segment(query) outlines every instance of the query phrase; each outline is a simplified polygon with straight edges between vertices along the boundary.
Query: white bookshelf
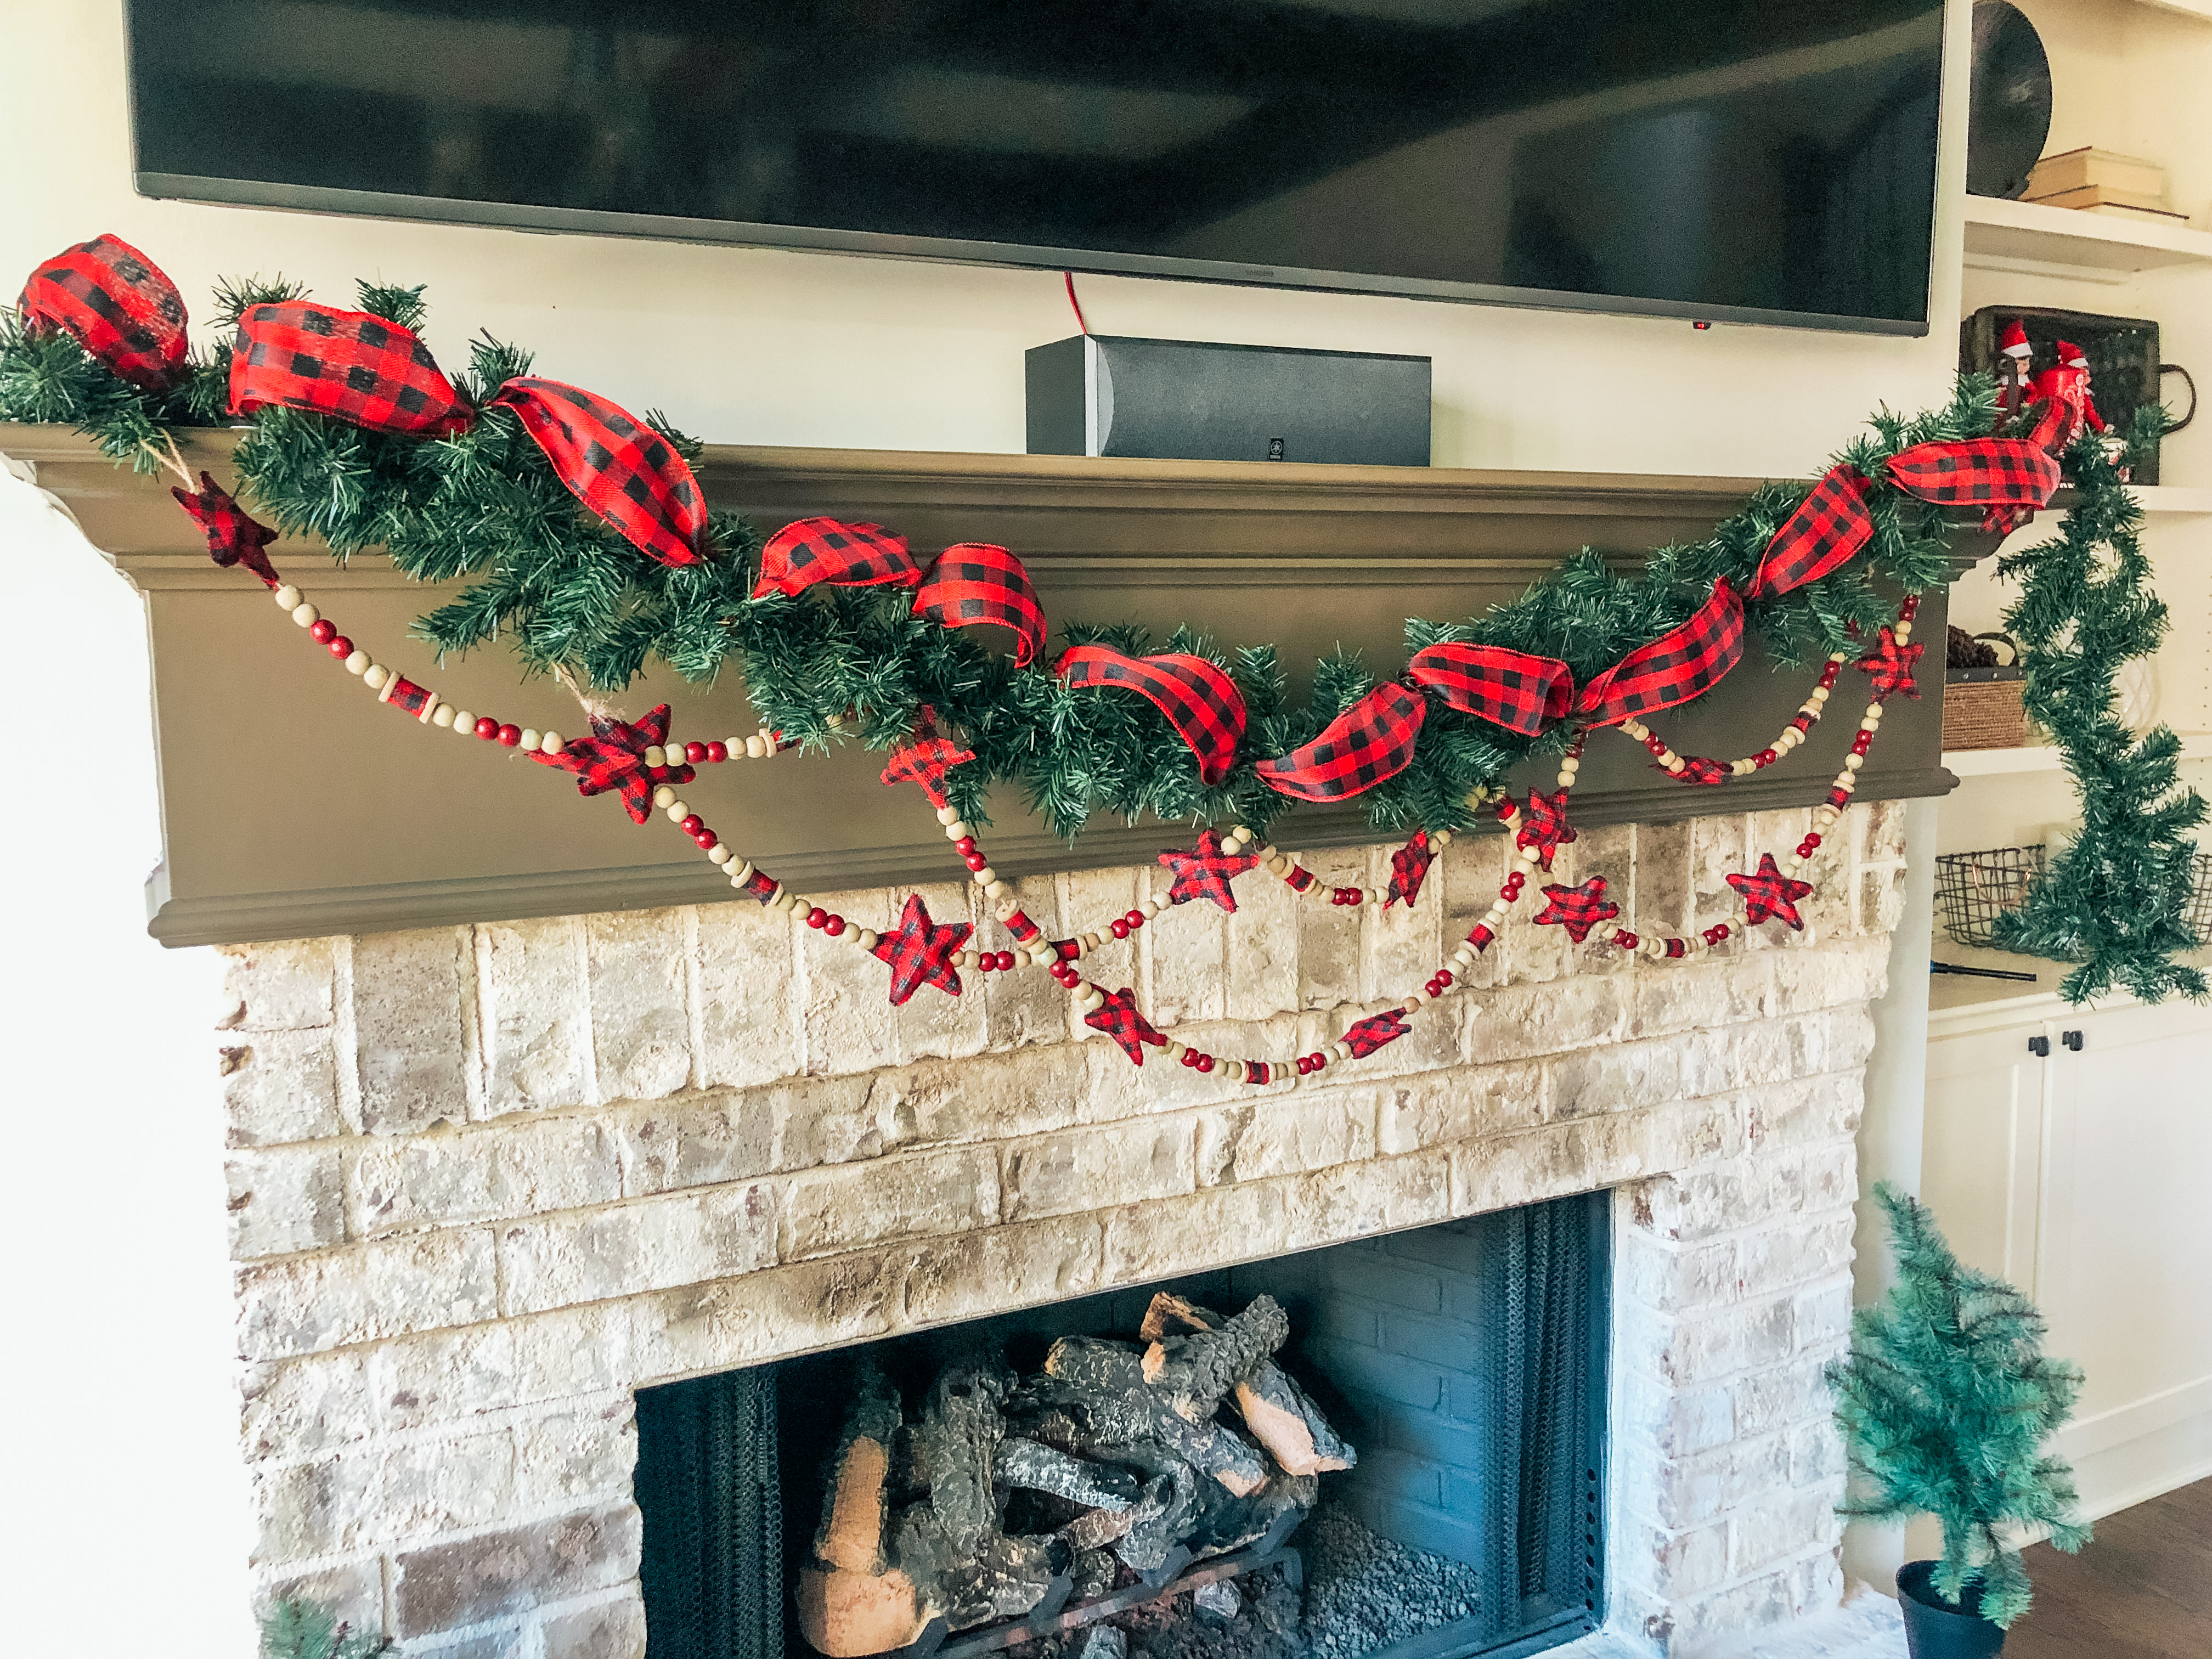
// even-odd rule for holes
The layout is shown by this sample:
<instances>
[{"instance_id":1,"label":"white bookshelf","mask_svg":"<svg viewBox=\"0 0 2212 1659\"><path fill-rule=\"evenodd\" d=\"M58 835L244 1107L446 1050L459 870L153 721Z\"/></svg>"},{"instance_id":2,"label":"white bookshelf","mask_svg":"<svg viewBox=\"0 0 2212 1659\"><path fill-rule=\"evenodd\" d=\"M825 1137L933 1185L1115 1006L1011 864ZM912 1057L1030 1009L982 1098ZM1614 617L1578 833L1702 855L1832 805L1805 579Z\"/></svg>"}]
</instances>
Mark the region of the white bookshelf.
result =
<instances>
[{"instance_id":1,"label":"white bookshelf","mask_svg":"<svg viewBox=\"0 0 2212 1659\"><path fill-rule=\"evenodd\" d=\"M1968 265L1988 270L2068 276L2104 283L2120 283L2142 271L2177 264L2212 264L2212 232L2155 222L2118 217L2008 199L1969 195L1965 199L1965 261Z\"/></svg>"},{"instance_id":2,"label":"white bookshelf","mask_svg":"<svg viewBox=\"0 0 2212 1659\"><path fill-rule=\"evenodd\" d=\"M2063 763L2060 750L2051 746L2021 747L1944 751L1942 757L1944 766L1960 778L2060 771ZM2182 734L2181 758L2185 761L2212 758L2212 733L2195 732Z\"/></svg>"}]
</instances>

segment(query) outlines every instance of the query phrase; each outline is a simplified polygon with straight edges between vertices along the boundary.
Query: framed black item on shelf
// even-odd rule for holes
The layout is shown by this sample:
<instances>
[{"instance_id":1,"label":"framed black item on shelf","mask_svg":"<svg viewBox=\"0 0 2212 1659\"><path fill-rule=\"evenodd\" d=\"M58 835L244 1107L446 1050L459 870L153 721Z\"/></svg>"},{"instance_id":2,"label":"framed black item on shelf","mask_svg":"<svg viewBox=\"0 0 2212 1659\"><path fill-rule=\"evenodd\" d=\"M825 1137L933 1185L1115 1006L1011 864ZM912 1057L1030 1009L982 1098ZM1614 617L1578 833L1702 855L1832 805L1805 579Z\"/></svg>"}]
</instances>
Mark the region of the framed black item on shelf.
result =
<instances>
[{"instance_id":1,"label":"framed black item on shelf","mask_svg":"<svg viewBox=\"0 0 2212 1659\"><path fill-rule=\"evenodd\" d=\"M2100 416L2112 428L2124 434L2137 408L2160 401L2161 375L2178 373L2189 386L2188 405L2173 430L2186 423L2195 412L2195 384L2185 368L2160 362L2160 325L2153 320L2037 307L1992 306L1979 309L1961 322L1960 368L2002 375L2003 361L1998 349L2006 323L2018 319L2033 350L2028 370L2031 374L2057 365L2056 343L2063 339L2081 347L2090 365L2092 398ZM2154 445L2146 459L2134 467L2131 481L2148 486L2159 483L2159 452Z\"/></svg>"}]
</instances>

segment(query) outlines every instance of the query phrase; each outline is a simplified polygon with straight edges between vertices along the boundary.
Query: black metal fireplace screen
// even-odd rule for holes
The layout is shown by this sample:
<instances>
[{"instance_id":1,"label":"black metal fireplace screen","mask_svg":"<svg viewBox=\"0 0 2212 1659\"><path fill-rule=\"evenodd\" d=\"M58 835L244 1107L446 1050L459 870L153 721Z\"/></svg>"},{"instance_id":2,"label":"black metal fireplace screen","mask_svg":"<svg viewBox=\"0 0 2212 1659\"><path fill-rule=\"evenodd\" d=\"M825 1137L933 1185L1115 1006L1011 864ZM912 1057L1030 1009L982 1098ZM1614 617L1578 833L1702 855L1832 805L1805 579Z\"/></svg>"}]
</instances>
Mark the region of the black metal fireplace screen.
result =
<instances>
[{"instance_id":1,"label":"black metal fireplace screen","mask_svg":"<svg viewBox=\"0 0 2212 1659\"><path fill-rule=\"evenodd\" d=\"M1357 1454L1353 1468L1318 1475L1319 1507L1283 1515L1261 1541L1208 1556L1182 1549L1153 1571L1071 1590L1062 1576L1042 1616L954 1632L938 1618L903 1654L946 1658L1073 1627L1231 1574L1278 1575L1273 1607L1299 1606L1310 1629L1334 1621L1328 1650L1373 1659L1510 1658L1570 1641L1601 1620L1603 1466L1609 1247L1607 1195L1593 1194L972 1322L960 1327L641 1390L635 1495L644 1518L642 1579L651 1659L815 1659L793 1617L793 1588L813 1558L830 1460L863 1370L915 1399L955 1357L988 1351L1017 1371L1034 1370L1060 1337L1132 1337L1158 1305L1245 1309L1269 1297L1287 1314L1290 1336L1274 1359ZM1376 1572L1382 1562L1395 1577L1386 1595L1346 1575Z\"/></svg>"}]
</instances>

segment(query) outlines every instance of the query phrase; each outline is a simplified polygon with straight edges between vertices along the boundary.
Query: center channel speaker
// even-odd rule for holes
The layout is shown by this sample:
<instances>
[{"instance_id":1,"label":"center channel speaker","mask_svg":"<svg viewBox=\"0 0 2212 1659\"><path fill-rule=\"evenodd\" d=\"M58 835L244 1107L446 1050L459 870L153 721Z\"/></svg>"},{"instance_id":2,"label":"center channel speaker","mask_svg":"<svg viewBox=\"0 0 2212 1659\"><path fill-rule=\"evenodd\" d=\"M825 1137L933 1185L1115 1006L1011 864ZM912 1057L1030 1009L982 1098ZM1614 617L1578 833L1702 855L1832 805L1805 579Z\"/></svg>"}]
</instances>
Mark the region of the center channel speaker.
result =
<instances>
[{"instance_id":1,"label":"center channel speaker","mask_svg":"<svg viewBox=\"0 0 2212 1659\"><path fill-rule=\"evenodd\" d=\"M1140 458L1427 465L1431 458L1431 367L1429 357L1085 335L1028 349L1025 355L1027 447L1030 453Z\"/></svg>"}]
</instances>

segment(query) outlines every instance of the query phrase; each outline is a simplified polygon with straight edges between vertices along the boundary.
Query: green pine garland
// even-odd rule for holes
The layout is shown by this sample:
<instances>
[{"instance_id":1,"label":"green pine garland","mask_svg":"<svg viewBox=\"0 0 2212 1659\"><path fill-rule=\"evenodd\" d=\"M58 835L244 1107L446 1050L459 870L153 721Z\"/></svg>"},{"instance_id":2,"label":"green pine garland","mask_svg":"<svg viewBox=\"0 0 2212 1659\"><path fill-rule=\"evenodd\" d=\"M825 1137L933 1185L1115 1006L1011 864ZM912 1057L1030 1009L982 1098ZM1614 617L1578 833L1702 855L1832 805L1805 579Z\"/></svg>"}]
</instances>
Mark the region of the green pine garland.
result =
<instances>
[{"instance_id":1,"label":"green pine garland","mask_svg":"<svg viewBox=\"0 0 2212 1659\"><path fill-rule=\"evenodd\" d=\"M2021 595L2003 618L2027 662L2025 708L2063 749L2083 812L2081 833L2032 886L2021 908L1999 916L1991 939L2000 948L2079 965L2062 981L2061 994L2076 1005L2118 988L2153 1003L2174 992L2201 999L2209 990L2203 972L2173 958L2199 944L2183 921L2195 881L2197 852L2189 832L2206 821L2207 804L2196 790L2178 787L2179 737L2162 724L2137 740L2119 719L2115 674L2121 662L2155 652L2168 627L2167 608L2149 589L2150 568L2138 541L2143 517L2095 434L2084 432L2066 456L2077 495L2057 538L2000 559L1998 574L2021 579ZM2131 447L2138 452L2163 431L2164 412L2154 407L2140 411Z\"/></svg>"},{"instance_id":2,"label":"green pine garland","mask_svg":"<svg viewBox=\"0 0 2212 1659\"><path fill-rule=\"evenodd\" d=\"M488 407L466 433L431 441L379 434L288 408L263 410L234 454L243 494L289 534L319 533L340 559L380 546L416 580L467 584L415 629L442 655L504 641L525 666L595 696L618 692L655 660L701 684L734 665L763 720L812 748L852 734L879 750L907 738L924 707L956 728L978 757L949 779L955 805L983 825L987 789L1012 783L1060 836L1074 837L1095 812L1267 823L1290 803L1259 781L1255 763L1306 743L1376 683L1360 658L1340 653L1318 665L1308 698L1294 706L1271 646L1225 651L1185 629L1162 642L1132 626L1064 625L1061 646L1098 641L1137 655L1166 648L1206 657L1235 678L1250 718L1230 775L1209 787L1164 715L1139 697L1064 686L1043 664L1018 670L970 635L917 619L902 588L825 589L751 599L762 538L738 514L711 514L712 557L693 567L663 567L578 506L509 409ZM2006 560L2030 580L2013 626L2031 654L2030 707L2067 748L2089 823L2004 938L2010 945L2083 962L2066 987L2076 999L2122 982L2146 996L2204 990L2203 976L2169 958L2193 943L2179 921L2187 859L2181 836L2204 812L2193 792L2175 799L2170 732L2130 745L2110 714L2112 668L2155 643L2164 611L2149 595L2124 488L2087 444L2071 458L2082 495L2056 550ZM1767 544L1808 486L1769 483L1703 541L1660 549L1630 573L1584 550L1514 602L1463 622L1407 621L1406 653L1442 641L1478 641L1561 659L1583 682L1688 616L1723 575L1744 592ZM246 306L303 292L282 278L224 284L216 294L216 343L170 392L149 396L120 380L64 333L26 329L15 313L0 313L0 418L71 424L143 472L174 458L172 429L226 422L230 334ZM1941 509L1877 489L1869 553L1814 584L1747 603L1747 618L1783 668L1846 649L1897 614L1876 581L1913 593L1948 580L1947 525ZM1565 749L1565 727L1528 739L1432 700L1410 766L1361 798L1377 830L1463 829L1516 763ZM1947 405L1911 418L1883 411L1838 457L1876 478L1901 448L1985 434L1996 406L1990 377L1961 375ZM501 381L530 370L529 353L484 336L473 340L458 390L480 405ZM360 307L413 329L425 320L422 289L361 283ZM655 414L648 421L688 458L701 447Z\"/></svg>"},{"instance_id":3,"label":"green pine garland","mask_svg":"<svg viewBox=\"0 0 2212 1659\"><path fill-rule=\"evenodd\" d=\"M1887 1216L1899 1279L1879 1304L1854 1312L1849 1358L1826 1369L1860 1500L1843 1506L1842 1514L1886 1522L1931 1514L1942 1522L1945 1551L1933 1578L1937 1591L1954 1601L1978 1588L1980 1615L2006 1627L2028 1609L2032 1591L2018 1549L2008 1541L2027 1528L2045 1528L2056 1547L2071 1553L2090 1540L2090 1527L2078 1520L2072 1468L2042 1446L2070 1418L2083 1380L2080 1368L2042 1353L2043 1317L2014 1286L1959 1264L1923 1206L1885 1182L1873 1190Z\"/></svg>"}]
</instances>

